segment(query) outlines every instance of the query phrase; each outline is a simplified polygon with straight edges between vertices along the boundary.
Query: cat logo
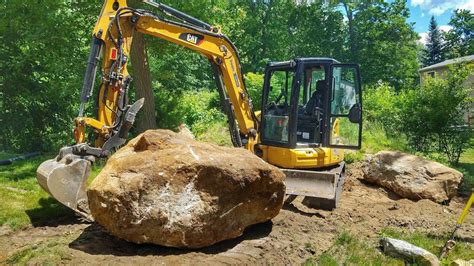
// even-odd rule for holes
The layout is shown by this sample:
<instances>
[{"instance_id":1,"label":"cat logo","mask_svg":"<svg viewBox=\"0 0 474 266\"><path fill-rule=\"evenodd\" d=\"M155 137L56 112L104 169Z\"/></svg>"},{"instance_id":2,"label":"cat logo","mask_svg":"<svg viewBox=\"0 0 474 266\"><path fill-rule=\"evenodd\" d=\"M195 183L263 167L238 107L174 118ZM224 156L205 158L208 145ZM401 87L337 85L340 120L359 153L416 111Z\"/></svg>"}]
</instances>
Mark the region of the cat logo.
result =
<instances>
[{"instance_id":1,"label":"cat logo","mask_svg":"<svg viewBox=\"0 0 474 266\"><path fill-rule=\"evenodd\" d=\"M196 34L188 33L182 33L181 35L180 33L179 39L180 39L198 46L201 44L204 39L204 37L205 36Z\"/></svg>"}]
</instances>

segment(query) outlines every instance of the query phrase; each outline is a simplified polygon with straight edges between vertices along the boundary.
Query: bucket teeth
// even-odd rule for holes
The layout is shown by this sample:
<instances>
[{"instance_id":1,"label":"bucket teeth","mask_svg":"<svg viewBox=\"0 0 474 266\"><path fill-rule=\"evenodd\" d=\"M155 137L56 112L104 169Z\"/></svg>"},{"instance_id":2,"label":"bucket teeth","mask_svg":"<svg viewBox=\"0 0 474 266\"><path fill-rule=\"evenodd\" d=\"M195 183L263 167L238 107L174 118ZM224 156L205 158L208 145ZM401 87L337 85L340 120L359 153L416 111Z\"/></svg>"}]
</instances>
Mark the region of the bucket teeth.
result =
<instances>
[{"instance_id":1,"label":"bucket teeth","mask_svg":"<svg viewBox=\"0 0 474 266\"><path fill-rule=\"evenodd\" d=\"M41 187L59 202L73 210L88 220L92 220L88 207L88 203L86 191L87 183L87 179L89 176L92 162L77 155L69 154L59 159L59 158L48 160L42 163L37 170L37 180Z\"/></svg>"}]
</instances>

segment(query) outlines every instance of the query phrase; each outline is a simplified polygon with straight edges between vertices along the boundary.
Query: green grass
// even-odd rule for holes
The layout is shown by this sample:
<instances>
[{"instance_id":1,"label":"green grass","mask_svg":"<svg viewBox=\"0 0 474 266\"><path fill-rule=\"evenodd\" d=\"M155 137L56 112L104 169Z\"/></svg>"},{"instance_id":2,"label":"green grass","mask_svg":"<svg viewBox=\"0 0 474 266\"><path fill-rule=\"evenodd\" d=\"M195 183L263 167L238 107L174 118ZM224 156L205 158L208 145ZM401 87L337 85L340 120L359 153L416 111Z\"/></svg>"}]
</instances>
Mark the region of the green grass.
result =
<instances>
[{"instance_id":1,"label":"green grass","mask_svg":"<svg viewBox=\"0 0 474 266\"><path fill-rule=\"evenodd\" d=\"M449 239L447 235L443 237L432 235L422 232L417 231L413 232L406 230L401 230L397 228L386 228L381 231L381 236L394 238L403 240L422 248L438 256L441 250L445 243ZM474 251L471 246L467 243L461 241L457 241L457 243L453 249L449 252L447 257L443 258L442 263L444 265L451 265L452 262L457 259L469 260L474 258Z\"/></svg>"},{"instance_id":2,"label":"green grass","mask_svg":"<svg viewBox=\"0 0 474 266\"><path fill-rule=\"evenodd\" d=\"M66 261L72 259L66 250L68 245L72 240L71 236L63 238L58 238L52 241L45 241L37 245L30 246L15 253L9 257L6 263L10 265L56 265L61 262L62 265Z\"/></svg>"},{"instance_id":3,"label":"green grass","mask_svg":"<svg viewBox=\"0 0 474 266\"><path fill-rule=\"evenodd\" d=\"M201 133L196 135L196 139L199 141L208 142L208 143L212 143L223 146L233 146L230 138L230 134L227 125L228 124L224 121L219 121L211 124L207 126L205 131Z\"/></svg>"},{"instance_id":4,"label":"green grass","mask_svg":"<svg viewBox=\"0 0 474 266\"><path fill-rule=\"evenodd\" d=\"M403 261L399 259L389 257L382 254L378 249L378 240L362 240L347 232L342 232L338 237L332 247L317 258L310 258L306 260L305 264L312 265L316 264L324 266L325 265L331 266L346 265L404 265Z\"/></svg>"},{"instance_id":5,"label":"green grass","mask_svg":"<svg viewBox=\"0 0 474 266\"><path fill-rule=\"evenodd\" d=\"M41 224L52 221L66 215L72 214L68 209L53 199L45 192L41 188L37 182L36 177L36 169L42 162L55 156L53 155L46 155L15 162L7 166L0 166L0 198L2 202L0 205L0 226L7 225L16 230L31 224ZM96 176L101 169L95 167L92 172L91 177ZM3 158L9 158L15 155L5 153L0 153Z\"/></svg>"},{"instance_id":6,"label":"green grass","mask_svg":"<svg viewBox=\"0 0 474 266\"><path fill-rule=\"evenodd\" d=\"M472 146L471 145L472 148L466 150L462 155L459 163L455 168L462 172L464 175L463 181L460 187L460 192L463 194L468 195L473 191L474 187L474 147Z\"/></svg>"},{"instance_id":7,"label":"green grass","mask_svg":"<svg viewBox=\"0 0 474 266\"><path fill-rule=\"evenodd\" d=\"M347 151L345 158L346 162L350 163L363 160L365 154L374 154L380 151L385 150L396 150L405 152L409 152L409 149L406 138L401 134L396 137L389 137L382 126L376 123L366 123L363 130L362 137L362 146L360 150L356 151Z\"/></svg>"},{"instance_id":8,"label":"green grass","mask_svg":"<svg viewBox=\"0 0 474 266\"><path fill-rule=\"evenodd\" d=\"M331 248L318 257L312 257L307 259L304 264L309 265L335 266L342 265L405 265L404 261L400 259L386 256L379 250L379 238L375 239L369 239L363 240L352 234L345 231L340 234ZM438 237L422 232L416 231L412 232L395 228L385 228L380 233L380 237L390 237L403 240L429 251L438 256L441 249L447 239L446 237ZM462 242L458 242L453 250L441 261L443 265L450 265L454 260L459 259L468 260L474 258L474 250L466 243ZM414 263L416 266L416 262L408 262L406 263Z\"/></svg>"}]
</instances>

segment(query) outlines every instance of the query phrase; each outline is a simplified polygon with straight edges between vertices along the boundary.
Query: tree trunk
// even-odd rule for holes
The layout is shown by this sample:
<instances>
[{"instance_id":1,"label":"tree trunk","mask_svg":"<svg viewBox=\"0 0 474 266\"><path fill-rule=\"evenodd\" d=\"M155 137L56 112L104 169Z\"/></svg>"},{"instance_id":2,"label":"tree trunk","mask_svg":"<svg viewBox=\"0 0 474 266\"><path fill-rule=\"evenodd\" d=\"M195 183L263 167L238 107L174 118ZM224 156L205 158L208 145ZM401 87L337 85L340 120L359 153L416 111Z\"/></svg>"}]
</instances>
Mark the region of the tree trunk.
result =
<instances>
[{"instance_id":1,"label":"tree trunk","mask_svg":"<svg viewBox=\"0 0 474 266\"><path fill-rule=\"evenodd\" d=\"M353 16L354 14L352 8L347 1L342 1L346 14L348 21L349 41L350 52L351 56L350 60L354 62L356 61L356 40L353 23Z\"/></svg>"},{"instance_id":2,"label":"tree trunk","mask_svg":"<svg viewBox=\"0 0 474 266\"><path fill-rule=\"evenodd\" d=\"M148 129L156 128L156 121L154 95L152 85L150 70L148 62L148 56L146 50L144 34L134 31L133 41L131 49L131 60L133 68L134 85L136 92L136 99L145 98L144 105L139 113L136 124L138 132L142 132Z\"/></svg>"}]
</instances>

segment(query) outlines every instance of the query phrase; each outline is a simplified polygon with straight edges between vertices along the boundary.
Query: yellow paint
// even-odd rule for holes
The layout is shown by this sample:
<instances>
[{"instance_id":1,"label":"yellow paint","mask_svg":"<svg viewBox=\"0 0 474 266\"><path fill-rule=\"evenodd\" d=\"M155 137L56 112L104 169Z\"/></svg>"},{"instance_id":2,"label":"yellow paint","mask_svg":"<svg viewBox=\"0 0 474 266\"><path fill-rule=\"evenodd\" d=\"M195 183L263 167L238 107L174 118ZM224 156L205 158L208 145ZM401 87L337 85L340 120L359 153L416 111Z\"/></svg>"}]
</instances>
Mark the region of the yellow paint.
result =
<instances>
[{"instance_id":1,"label":"yellow paint","mask_svg":"<svg viewBox=\"0 0 474 266\"><path fill-rule=\"evenodd\" d=\"M471 207L474 202L474 193L471 193L471 195L462 213L457 222L458 225L461 225L464 221L467 215L468 214Z\"/></svg>"},{"instance_id":2,"label":"yellow paint","mask_svg":"<svg viewBox=\"0 0 474 266\"><path fill-rule=\"evenodd\" d=\"M284 168L295 169L305 169L322 167L335 165L343 161L344 157L344 150L336 150L336 154L333 149L325 148L300 148L292 149L263 145L259 145L259 147L263 152L263 159L269 163Z\"/></svg>"}]
</instances>

